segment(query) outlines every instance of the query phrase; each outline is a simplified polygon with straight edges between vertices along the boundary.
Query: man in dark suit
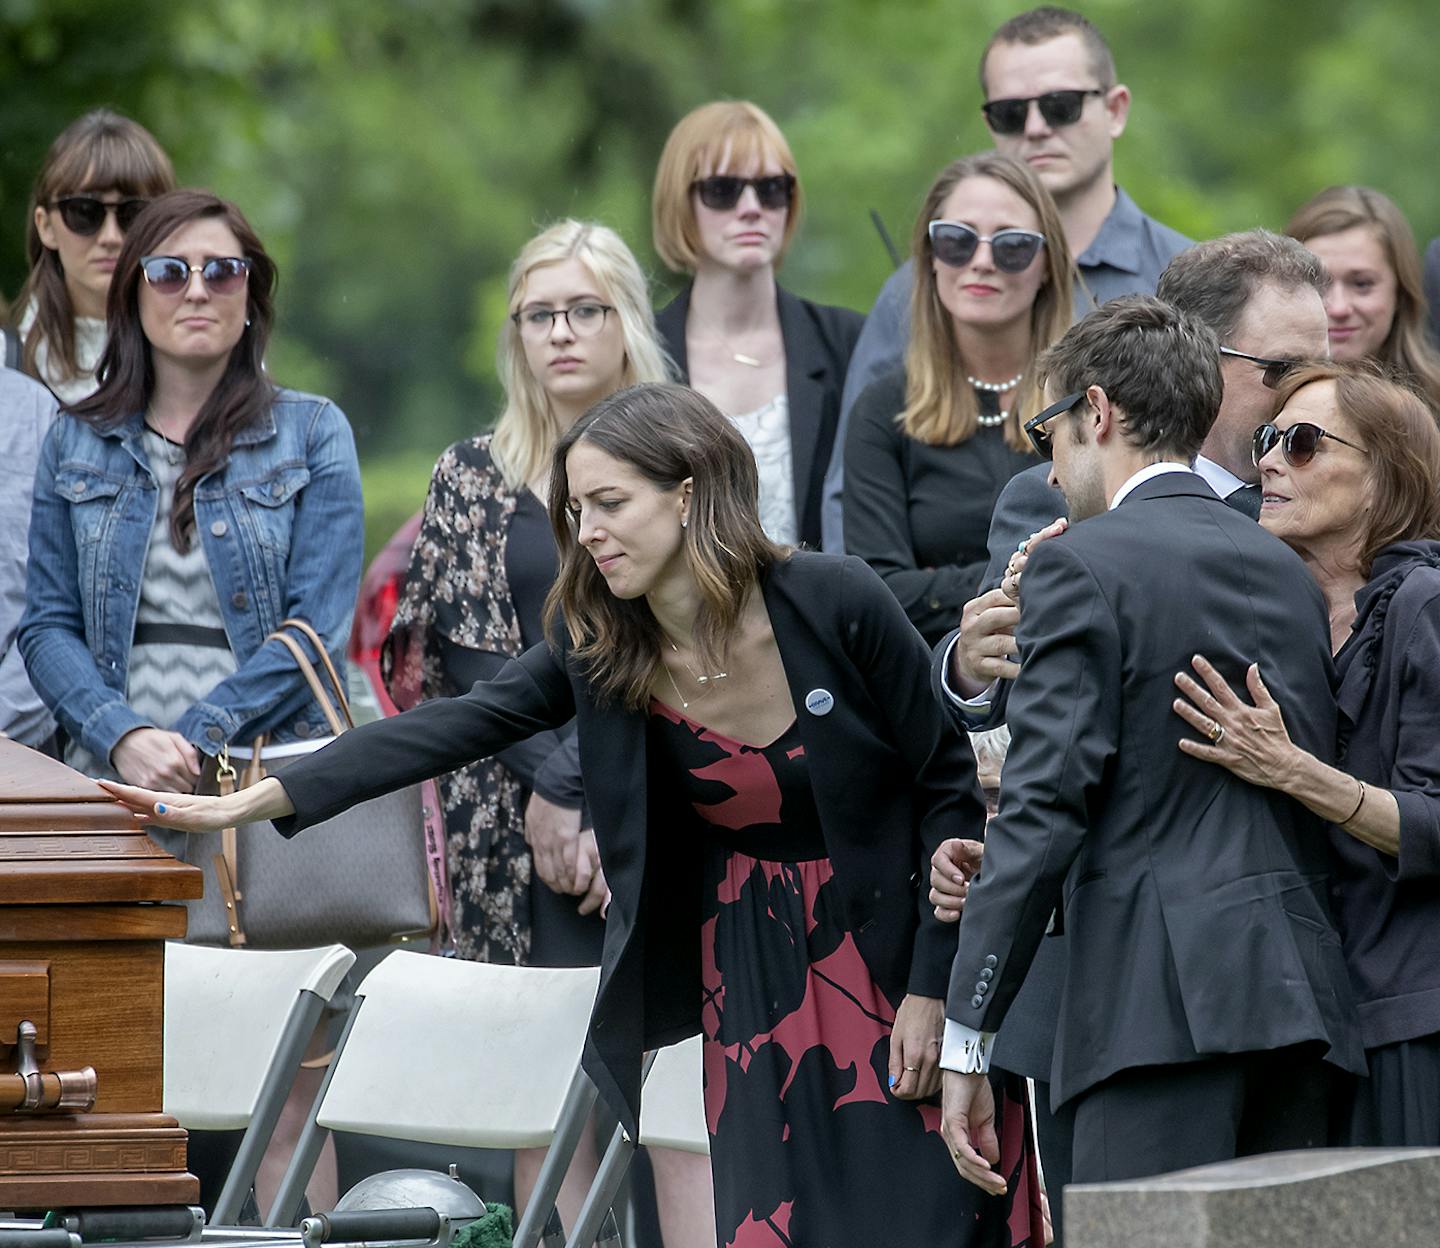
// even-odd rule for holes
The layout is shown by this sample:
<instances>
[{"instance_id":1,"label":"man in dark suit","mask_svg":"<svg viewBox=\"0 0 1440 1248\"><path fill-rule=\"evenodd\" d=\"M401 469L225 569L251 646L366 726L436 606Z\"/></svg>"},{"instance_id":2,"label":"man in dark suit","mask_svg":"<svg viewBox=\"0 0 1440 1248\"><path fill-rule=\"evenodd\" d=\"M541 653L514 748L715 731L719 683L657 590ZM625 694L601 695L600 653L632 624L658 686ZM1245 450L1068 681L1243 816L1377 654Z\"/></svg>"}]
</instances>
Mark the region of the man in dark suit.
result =
<instances>
[{"instance_id":1,"label":"man in dark suit","mask_svg":"<svg viewBox=\"0 0 1440 1248\"><path fill-rule=\"evenodd\" d=\"M1074 1101L1074 1181L1100 1181L1142 1176L1257 1151L1324 1143L1328 1066L1364 1069L1347 976L1327 908L1324 829L1302 808L1197 765L1175 745L1185 726L1172 712L1172 677L1203 650L1237 682L1254 654L1295 729L1322 758L1334 753L1326 604L1297 556L1222 501L1190 467L1222 401L1219 343L1206 325L1150 297L1115 300L1075 326L1041 363L1049 397L1066 396L1041 416L1054 449L1053 477L1068 501L1071 528L1039 546L1024 571L1025 609L1019 625L1020 672L1008 702L1012 737L999 810L987 833L983 869L969 893L946 1007L944 1129L960 1173L990 1191L1002 1189L988 1081L989 1048L1058 907L1069 947L1051 1086L1052 1104Z\"/></svg>"},{"instance_id":2,"label":"man in dark suit","mask_svg":"<svg viewBox=\"0 0 1440 1248\"><path fill-rule=\"evenodd\" d=\"M1329 280L1321 263L1296 240L1257 229L1201 243L1174 257L1160 280L1165 300L1210 327L1221 345L1245 353L1219 359L1223 393L1218 415L1195 459L1196 471L1233 507L1250 516L1259 512L1241 474L1249 472L1249 440L1254 428L1268 420L1275 400L1264 369L1246 356L1283 362L1328 355L1327 321L1322 296ZM933 677L936 694L961 725L976 730L1004 723L1010 682L1017 673L1015 627L1020 615L1018 602L1000 584L1019 543L1067 513L1064 496L1049 482L1050 464L1041 464L1014 477L1003 491L993 516L989 544L992 559L980 595L964 609L961 625L937 646ZM1037 1134L1047 1181L1055 1193L1069 1181L1073 1120L1069 1104L1049 1113L1049 1076L1054 1061L1055 1021L1065 974L1065 940L1059 935L1045 941L994 1050L996 1066L1037 1080ZM1058 1200L1053 1205L1058 1237L1064 1220Z\"/></svg>"}]
</instances>

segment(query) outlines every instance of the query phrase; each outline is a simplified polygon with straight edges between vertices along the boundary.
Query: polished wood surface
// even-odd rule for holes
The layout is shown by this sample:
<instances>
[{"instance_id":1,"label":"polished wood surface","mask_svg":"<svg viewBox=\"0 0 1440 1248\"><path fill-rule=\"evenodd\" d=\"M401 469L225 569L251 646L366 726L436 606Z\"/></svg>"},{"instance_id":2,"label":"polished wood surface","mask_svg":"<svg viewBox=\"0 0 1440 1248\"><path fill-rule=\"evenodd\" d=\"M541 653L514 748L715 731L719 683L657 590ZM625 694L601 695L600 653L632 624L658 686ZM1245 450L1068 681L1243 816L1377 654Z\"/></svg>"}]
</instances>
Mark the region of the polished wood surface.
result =
<instances>
[{"instance_id":1,"label":"polished wood surface","mask_svg":"<svg viewBox=\"0 0 1440 1248\"><path fill-rule=\"evenodd\" d=\"M19 1021L36 1023L37 1065L43 1074L94 1067L97 1083L93 1112L0 1113L0 1208L31 1209L86 1205L190 1203L198 1199L198 1183L186 1170L186 1132L163 1113L164 940L184 937L187 911L173 902L201 896L202 872L168 856L99 785L60 763L8 741L0 740L0 1071L15 1070Z\"/></svg>"}]
</instances>

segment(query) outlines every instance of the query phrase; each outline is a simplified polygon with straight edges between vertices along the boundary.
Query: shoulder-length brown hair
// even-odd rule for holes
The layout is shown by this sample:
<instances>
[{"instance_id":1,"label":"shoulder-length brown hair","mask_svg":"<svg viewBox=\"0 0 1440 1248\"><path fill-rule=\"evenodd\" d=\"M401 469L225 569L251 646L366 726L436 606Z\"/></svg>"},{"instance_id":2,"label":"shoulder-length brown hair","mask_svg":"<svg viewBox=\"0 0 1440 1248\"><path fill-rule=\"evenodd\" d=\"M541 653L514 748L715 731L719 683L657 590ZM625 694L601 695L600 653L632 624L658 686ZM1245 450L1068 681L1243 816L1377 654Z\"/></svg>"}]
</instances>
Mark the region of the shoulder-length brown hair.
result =
<instances>
[{"instance_id":1,"label":"shoulder-length brown hair","mask_svg":"<svg viewBox=\"0 0 1440 1248\"><path fill-rule=\"evenodd\" d=\"M42 342L46 345L48 365L62 381L73 378L79 370L75 356L74 313L59 256L43 244L35 219L37 207L52 211L59 197L80 192L116 190L124 197L155 198L175 188L175 175L169 158L148 130L129 118L104 108L86 113L66 127L51 144L31 192L25 242L31 270L15 302L15 315L22 318L33 307L34 318L25 340L20 368L38 377L36 354Z\"/></svg>"},{"instance_id":2,"label":"shoulder-length brown hair","mask_svg":"<svg viewBox=\"0 0 1440 1248\"><path fill-rule=\"evenodd\" d=\"M1440 354L1429 339L1427 304L1424 291L1421 257L1410 225L1396 203L1378 190L1361 186L1335 186L1320 192L1295 211L1284 232L1301 242L1361 226L1369 227L1380 245L1397 280L1396 310L1390 330L1378 353L1378 361L1412 381L1440 415Z\"/></svg>"},{"instance_id":3,"label":"shoulder-length brown hair","mask_svg":"<svg viewBox=\"0 0 1440 1248\"><path fill-rule=\"evenodd\" d=\"M160 197L145 208L128 231L114 269L107 299L107 344L99 362L100 389L69 409L76 417L102 430L113 428L147 410L155 385L151 347L143 332L139 311L140 261L177 230L196 220L214 219L230 227L250 265L247 284L247 323L220 379L200 410L185 442L186 463L176 487L170 525L171 538L179 551L188 549L195 525L193 492L196 481L226 463L236 435L261 421L274 401L275 387L264 374L263 359L272 326L276 267L239 208L204 190L176 190Z\"/></svg>"},{"instance_id":4,"label":"shoulder-length brown hair","mask_svg":"<svg viewBox=\"0 0 1440 1248\"><path fill-rule=\"evenodd\" d=\"M562 620L577 660L584 664L600 701L616 700L629 709L644 709L661 660L662 632L645 599L623 600L613 596L589 552L579 544L565 460L571 448L584 441L631 467L662 492L676 491L689 479L692 487L688 526L683 530L683 549L702 601L693 630L701 660L708 668L721 666L748 597L766 568L790 553L765 536L758 514L758 473L750 448L731 423L709 400L688 387L670 384L642 384L620 390L593 406L558 443L553 454L548 509L559 555L559 572L545 603L545 628L552 641Z\"/></svg>"},{"instance_id":5,"label":"shoulder-length brown hair","mask_svg":"<svg viewBox=\"0 0 1440 1248\"><path fill-rule=\"evenodd\" d=\"M969 178L987 177L1006 184L1036 211L1045 243L1042 253L1048 277L1035 298L1031 318L1031 354L1023 377L1013 394L1003 433L1008 446L1025 452L1033 449L1023 432L1023 423L1042 407L1042 393L1034 365L1040 354L1062 336L1073 320L1072 257L1053 199L1035 174L1026 166L1010 158L989 152L957 159L940 172L926 196L911 236L914 277L911 299L911 334L905 357L906 404L896 421L907 435L930 445L953 446L973 436L978 424L978 408L972 387L966 381L967 368L956 343L952 319L939 297L928 227L956 186Z\"/></svg>"},{"instance_id":6,"label":"shoulder-length brown hair","mask_svg":"<svg viewBox=\"0 0 1440 1248\"><path fill-rule=\"evenodd\" d=\"M1361 539L1360 572L1368 578L1375 556L1386 546L1396 542L1425 539L1440 540L1440 431L1426 403L1410 386L1384 374L1373 363L1322 362L1296 369L1285 378L1277 391L1275 411L1279 413L1299 390L1314 383L1334 382L1338 409L1348 421L1365 448L1371 491L1370 515Z\"/></svg>"}]
</instances>

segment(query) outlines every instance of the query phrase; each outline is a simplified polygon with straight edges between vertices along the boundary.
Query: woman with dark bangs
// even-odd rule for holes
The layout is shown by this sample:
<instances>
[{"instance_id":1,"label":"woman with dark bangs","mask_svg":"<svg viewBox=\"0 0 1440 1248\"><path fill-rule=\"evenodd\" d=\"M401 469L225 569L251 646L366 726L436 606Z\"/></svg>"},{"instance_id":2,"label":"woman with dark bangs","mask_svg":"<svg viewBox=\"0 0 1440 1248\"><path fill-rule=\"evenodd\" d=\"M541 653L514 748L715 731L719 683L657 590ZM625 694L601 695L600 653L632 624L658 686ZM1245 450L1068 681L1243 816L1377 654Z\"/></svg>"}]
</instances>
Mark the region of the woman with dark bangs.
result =
<instances>
[{"instance_id":1,"label":"woman with dark bangs","mask_svg":"<svg viewBox=\"0 0 1440 1248\"><path fill-rule=\"evenodd\" d=\"M26 239L30 273L14 305L22 343L20 367L47 385L62 403L73 403L92 394L98 385L96 370L106 339L106 298L125 234L146 202L175 188L175 177L169 158L145 127L106 108L87 113L67 127L50 146L32 193Z\"/></svg>"},{"instance_id":2,"label":"woman with dark bangs","mask_svg":"<svg viewBox=\"0 0 1440 1248\"><path fill-rule=\"evenodd\" d=\"M984 817L969 747L928 692L929 651L887 589L860 560L778 547L760 527L756 463L741 435L712 402L684 387L642 384L600 400L556 445L547 497L561 566L547 605L548 638L460 697L435 699L397 717L358 728L283 774L229 797L204 798L109 785L140 817L197 830L272 817L287 836L367 796L449 770L576 717L582 767L602 864L611 889L601 978L583 1064L633 1137L637 1132L643 1052L702 1033L718 1243L734 1246L920 1244L962 1248L1041 1244L1043 1234L1021 1084L1012 1078L997 1099L1005 1196L988 1196L959 1178L939 1131L940 1035L955 934L936 918L921 887L931 853L947 835L979 836Z\"/></svg>"}]
</instances>

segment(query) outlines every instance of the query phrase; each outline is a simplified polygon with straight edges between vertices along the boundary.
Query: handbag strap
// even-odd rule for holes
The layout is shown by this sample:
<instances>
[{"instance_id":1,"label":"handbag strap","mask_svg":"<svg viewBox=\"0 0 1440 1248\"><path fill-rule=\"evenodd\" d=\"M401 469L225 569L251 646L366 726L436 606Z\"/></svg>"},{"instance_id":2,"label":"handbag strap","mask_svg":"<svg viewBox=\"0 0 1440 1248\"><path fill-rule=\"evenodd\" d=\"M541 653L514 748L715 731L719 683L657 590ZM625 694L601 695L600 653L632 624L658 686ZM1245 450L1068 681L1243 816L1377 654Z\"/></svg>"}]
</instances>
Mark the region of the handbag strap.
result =
<instances>
[{"instance_id":1,"label":"handbag strap","mask_svg":"<svg viewBox=\"0 0 1440 1248\"><path fill-rule=\"evenodd\" d=\"M353 720L350 720L348 704L343 704L349 724L343 723L332 702L322 685L313 665L298 642L286 632L278 630L269 635L267 640L277 640L290 651L315 700L319 704L333 734L337 736L343 733L347 726L353 727Z\"/></svg>"},{"instance_id":2,"label":"handbag strap","mask_svg":"<svg viewBox=\"0 0 1440 1248\"><path fill-rule=\"evenodd\" d=\"M226 913L227 936L231 947L243 947L247 942L239 907L241 896L238 886L237 831L233 824L222 829L220 853L214 855L213 864L219 889ZM222 746L218 759L217 786L220 795L227 796L235 791L237 774L229 757L228 744ZM252 762L258 759L262 738L257 740ZM241 787L248 787L252 782L248 766L245 781Z\"/></svg>"},{"instance_id":3,"label":"handbag strap","mask_svg":"<svg viewBox=\"0 0 1440 1248\"><path fill-rule=\"evenodd\" d=\"M310 641L327 672L340 709L346 721L351 728L355 725L344 683L340 677L320 636L308 622L298 617L290 617L282 622L274 636L290 628L300 632Z\"/></svg>"}]
</instances>

